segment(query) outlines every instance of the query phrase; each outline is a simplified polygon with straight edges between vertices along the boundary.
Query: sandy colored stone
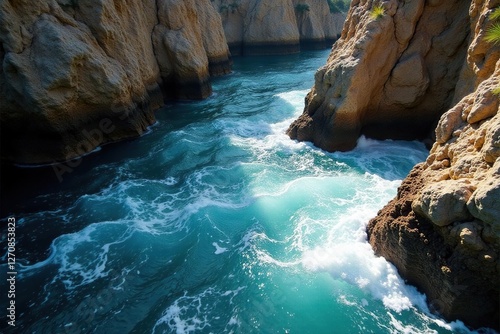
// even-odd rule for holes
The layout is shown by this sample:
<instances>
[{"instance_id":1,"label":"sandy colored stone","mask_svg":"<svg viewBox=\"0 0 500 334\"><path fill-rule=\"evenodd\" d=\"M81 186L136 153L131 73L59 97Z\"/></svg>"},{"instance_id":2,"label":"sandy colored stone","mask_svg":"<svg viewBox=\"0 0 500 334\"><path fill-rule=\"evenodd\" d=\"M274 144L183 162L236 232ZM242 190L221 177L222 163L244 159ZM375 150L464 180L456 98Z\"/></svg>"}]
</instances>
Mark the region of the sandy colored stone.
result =
<instances>
[{"instance_id":1,"label":"sandy colored stone","mask_svg":"<svg viewBox=\"0 0 500 334\"><path fill-rule=\"evenodd\" d=\"M490 24L489 15L500 3L492 0L473 0L468 9L471 35L463 62L450 107L441 117L436 128L436 140L425 163L415 166L398 190L398 195L370 221L368 228L369 240L376 252L394 263L403 277L426 293L430 308L450 320L460 319L470 326L500 328L499 294L500 256L500 131L499 98L491 92L500 85L500 47L484 41L485 33ZM441 1L427 2L424 11L438 8L446 3ZM426 64L431 84L439 72L433 73ZM443 53L452 54L451 50L439 49ZM422 67L416 66L418 79ZM417 87L421 80L414 80ZM437 29L435 24L429 30Z\"/></svg>"},{"instance_id":2,"label":"sandy colored stone","mask_svg":"<svg viewBox=\"0 0 500 334\"><path fill-rule=\"evenodd\" d=\"M327 0L285 0L271 1L249 0L216 0L211 3L221 16L225 34L233 55L243 54L247 55L258 54L283 54L299 52L301 43L303 47L312 46L324 47L337 39L340 34L345 17L345 13L330 13ZM300 4L307 5L310 10L302 11L297 11L296 6Z\"/></svg>"},{"instance_id":3,"label":"sandy colored stone","mask_svg":"<svg viewBox=\"0 0 500 334\"><path fill-rule=\"evenodd\" d=\"M385 14L376 20L369 15L376 2L372 1L353 1L341 37L334 46L326 65L319 71L304 111L307 115L291 125L288 132L291 137L313 142L316 146L331 151L352 149L356 144L357 138L362 134L375 138L413 139L428 136L439 117L450 107L455 87L466 56L467 38L468 6L467 2L445 1L429 6L422 0L409 2L384 1ZM304 134L303 129L315 129ZM307 126L306 118L313 125Z\"/></svg>"},{"instance_id":4,"label":"sandy colored stone","mask_svg":"<svg viewBox=\"0 0 500 334\"><path fill-rule=\"evenodd\" d=\"M340 36L345 18L345 13L331 13L327 1L321 0L293 0L298 28L300 36L300 42L305 47L313 47L316 45L319 47L328 46ZM296 9L301 5L307 5L310 10L304 11L300 11Z\"/></svg>"},{"instance_id":5,"label":"sandy colored stone","mask_svg":"<svg viewBox=\"0 0 500 334\"><path fill-rule=\"evenodd\" d=\"M423 58L418 54L414 54L408 58L400 61L394 68L391 77L386 86L386 94L392 97L392 99L395 104L402 105L409 108L413 107L420 97L424 95L429 85L429 79Z\"/></svg>"},{"instance_id":6,"label":"sandy colored stone","mask_svg":"<svg viewBox=\"0 0 500 334\"><path fill-rule=\"evenodd\" d=\"M210 95L209 75L228 73L230 66L229 52L219 17L208 0L196 1L160 0L77 0L43 0L39 1L0 1L0 57L2 64L0 75L0 111L2 142L2 159L23 164L38 164L71 159L89 152L104 143L140 135L155 121L153 112L162 105L165 98L201 98ZM159 24L158 19L166 17L168 11L168 24Z\"/></svg>"},{"instance_id":7,"label":"sandy colored stone","mask_svg":"<svg viewBox=\"0 0 500 334\"><path fill-rule=\"evenodd\" d=\"M97 40L100 49L105 52L107 56L121 65L128 78L132 95L141 95L145 90L145 86L159 80L158 67L150 40L143 39L146 36L150 36L152 30L156 23L156 4L154 0L148 0L140 2L133 0L124 0L119 2L111 0L79 0L71 13L77 21L82 22L90 29L93 37Z\"/></svg>"},{"instance_id":8,"label":"sandy colored stone","mask_svg":"<svg viewBox=\"0 0 500 334\"><path fill-rule=\"evenodd\" d=\"M476 96L476 100L473 105L467 117L467 123L471 124L479 122L493 116L497 114L499 102L498 97L492 94L492 92L488 90L480 90L478 96Z\"/></svg>"},{"instance_id":9,"label":"sandy colored stone","mask_svg":"<svg viewBox=\"0 0 500 334\"><path fill-rule=\"evenodd\" d=\"M202 38L203 46L207 56L209 64L209 71L211 76L226 74L230 72L231 68L231 60L229 56L229 50L227 41L225 37L223 29L219 29L222 25L221 16L216 11L209 0L194 1L197 11L199 24L202 31L201 38ZM219 27L215 29L212 27Z\"/></svg>"},{"instance_id":10,"label":"sandy colored stone","mask_svg":"<svg viewBox=\"0 0 500 334\"><path fill-rule=\"evenodd\" d=\"M451 233L457 235L459 240L460 244L461 245L474 251L480 251L488 248L481 238L481 228L477 224L471 223L464 223L456 226L454 228L455 231L452 230Z\"/></svg>"},{"instance_id":11,"label":"sandy colored stone","mask_svg":"<svg viewBox=\"0 0 500 334\"><path fill-rule=\"evenodd\" d=\"M325 33L323 29L322 24L315 10L311 10L311 6L310 1L294 1L293 5L296 9L298 5L303 5L308 6L309 9L300 11L299 10L295 10L296 19L301 41L309 40L314 41L325 41ZM322 1L326 7L322 9L328 12L326 1Z\"/></svg>"},{"instance_id":12,"label":"sandy colored stone","mask_svg":"<svg viewBox=\"0 0 500 334\"><path fill-rule=\"evenodd\" d=\"M245 41L249 44L272 43L278 42L285 43L297 43L299 39L293 4L290 0L263 1L255 0L251 0L249 6L251 10L245 18L247 21L245 25L244 36Z\"/></svg>"},{"instance_id":13,"label":"sandy colored stone","mask_svg":"<svg viewBox=\"0 0 500 334\"><path fill-rule=\"evenodd\" d=\"M53 160L66 160L88 152L103 142L115 140L124 133L129 135L141 133L152 121L152 117L146 114L152 110L145 110L146 115L134 112L134 101L149 100L152 108L162 103L155 94L159 89L153 74L156 63L150 64L153 71L148 71L148 64L144 61L144 73L138 77L133 76L132 70L128 70L118 61L107 54L93 34L90 28L64 11L54 2L48 1L44 8L47 12L27 10L31 4L24 4L28 7L9 7L8 2L1 2L9 16L9 29L16 29L27 24L24 28L30 32L30 43L23 43L24 49L14 51L18 46L8 47L3 59L3 72L0 78L2 90L2 103L0 107L3 140L2 155L4 159L25 163L47 162ZM88 140L83 132L99 129L99 122L103 119L117 119L113 106L126 106L131 113L128 122L119 135L118 132L102 133L93 140Z\"/></svg>"},{"instance_id":14,"label":"sandy colored stone","mask_svg":"<svg viewBox=\"0 0 500 334\"><path fill-rule=\"evenodd\" d=\"M438 226L445 226L457 221L463 221L471 218L466 205L475 188L465 181L447 180L446 181L436 182L430 184L425 187L415 201L413 201L412 208L416 213L424 216Z\"/></svg>"},{"instance_id":15,"label":"sandy colored stone","mask_svg":"<svg viewBox=\"0 0 500 334\"><path fill-rule=\"evenodd\" d=\"M500 155L500 114L497 109L497 113L495 117L485 125L483 125L484 131L480 137L483 142L482 146L480 151L485 162L489 163L493 163L499 159Z\"/></svg>"},{"instance_id":16,"label":"sandy colored stone","mask_svg":"<svg viewBox=\"0 0 500 334\"><path fill-rule=\"evenodd\" d=\"M474 217L491 226L497 233L497 240L500 240L500 160L497 159L496 163L494 165L490 170L486 178L477 185L477 189L470 198L467 204L468 209Z\"/></svg>"},{"instance_id":17,"label":"sandy colored stone","mask_svg":"<svg viewBox=\"0 0 500 334\"><path fill-rule=\"evenodd\" d=\"M299 34L293 6L292 0L262 1L257 0L217 0L212 2L214 9L220 13L226 37L233 54L284 54L296 52L300 51L299 42Z\"/></svg>"}]
</instances>

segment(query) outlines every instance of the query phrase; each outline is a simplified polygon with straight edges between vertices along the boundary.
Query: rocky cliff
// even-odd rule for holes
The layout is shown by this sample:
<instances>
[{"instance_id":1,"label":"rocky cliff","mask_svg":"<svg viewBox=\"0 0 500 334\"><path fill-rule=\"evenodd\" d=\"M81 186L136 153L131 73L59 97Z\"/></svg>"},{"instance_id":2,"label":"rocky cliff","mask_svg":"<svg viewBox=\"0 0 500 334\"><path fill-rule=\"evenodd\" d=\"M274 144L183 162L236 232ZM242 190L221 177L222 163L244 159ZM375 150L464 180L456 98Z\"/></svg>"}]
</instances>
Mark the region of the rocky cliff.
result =
<instances>
[{"instance_id":1,"label":"rocky cliff","mask_svg":"<svg viewBox=\"0 0 500 334\"><path fill-rule=\"evenodd\" d=\"M303 47L310 48L321 48L333 44L340 36L341 31L346 18L346 14L339 12L331 12L327 1L323 0L293 0L293 2L300 38L300 42Z\"/></svg>"},{"instance_id":2,"label":"rocky cliff","mask_svg":"<svg viewBox=\"0 0 500 334\"><path fill-rule=\"evenodd\" d=\"M395 1L354 0L340 39L334 46L326 65L316 73L315 85L307 97L304 114L289 128L290 137L310 141L327 150L347 150L355 146L358 135L363 134L377 138L422 138L435 129L435 142L426 161L416 166L403 182L396 197L368 225L368 238L376 253L394 263L403 277L426 293L431 309L448 319L460 319L470 326L499 328L500 262L500 123L499 105L500 69L500 45L485 41L486 33L494 24L491 14L500 4L499 0Z\"/></svg>"},{"instance_id":3,"label":"rocky cliff","mask_svg":"<svg viewBox=\"0 0 500 334\"><path fill-rule=\"evenodd\" d=\"M326 65L316 73L314 87L307 96L304 114L290 126L289 135L293 138L312 142L317 146L329 151L352 149L361 133L374 138L413 139L426 137L432 130L440 115L450 107L461 66L465 57L469 33L468 24L468 9L470 4L466 1L427 1L421 0L409 2L392 0L383 2L383 13L378 18L374 13L377 1L353 0L340 38L333 48Z\"/></svg>"},{"instance_id":4,"label":"rocky cliff","mask_svg":"<svg viewBox=\"0 0 500 334\"><path fill-rule=\"evenodd\" d=\"M397 197L391 202L369 223L368 230L369 240L376 252L393 262L403 276L426 293L432 309L449 319L460 319L470 326L500 328L500 127L500 118L498 88L500 84L500 47L484 40L485 33L493 24L489 18L493 9L500 5L500 1L474 0L469 9L471 32L466 61L457 84L454 105L440 119L435 132L436 140L426 161L414 168L399 189Z\"/></svg>"},{"instance_id":5,"label":"rocky cliff","mask_svg":"<svg viewBox=\"0 0 500 334\"><path fill-rule=\"evenodd\" d=\"M230 72L229 53L220 18L208 0L64 0L16 1L0 0L0 7L0 102L2 159L26 164L41 163L70 159L88 152L101 144L140 134L154 121L153 111L163 104L164 98L203 98L211 93L209 76Z\"/></svg>"},{"instance_id":6,"label":"rocky cliff","mask_svg":"<svg viewBox=\"0 0 500 334\"><path fill-rule=\"evenodd\" d=\"M327 0L275 0L271 1L249 0L216 0L211 3L221 16L227 40L233 55L284 54L298 52L301 47L323 47L337 39L346 16L342 13L331 13L328 4Z\"/></svg>"}]
</instances>

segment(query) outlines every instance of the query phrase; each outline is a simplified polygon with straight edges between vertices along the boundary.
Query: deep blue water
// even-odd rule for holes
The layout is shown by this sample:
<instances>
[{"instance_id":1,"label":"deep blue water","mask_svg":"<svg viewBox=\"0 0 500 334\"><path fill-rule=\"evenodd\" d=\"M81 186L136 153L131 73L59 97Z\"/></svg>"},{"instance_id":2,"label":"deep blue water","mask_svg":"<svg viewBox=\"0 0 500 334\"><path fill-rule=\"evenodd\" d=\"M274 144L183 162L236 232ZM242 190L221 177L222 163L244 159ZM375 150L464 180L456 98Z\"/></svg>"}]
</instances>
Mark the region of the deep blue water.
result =
<instances>
[{"instance_id":1,"label":"deep blue water","mask_svg":"<svg viewBox=\"0 0 500 334\"><path fill-rule=\"evenodd\" d=\"M17 319L15 331L8 327L3 312L1 330L8 333L395 333L437 333L468 332L460 323L449 324L429 314L424 296L405 284L388 262L375 256L366 240L365 227L369 219L393 197L399 184L414 164L425 159L427 152L423 145L415 142L374 141L361 138L354 152L329 154L308 144L292 141L284 134L288 126L302 111L305 95L312 85L315 70L325 63L329 51L314 51L284 57L236 58L233 74L214 80L214 96L204 101L171 104L157 112L158 121L147 135L137 139L106 146L99 151L83 158L83 163L58 181L51 167L18 171L23 177L6 197L4 218L11 216L17 218ZM7 272L5 254L2 259L2 276ZM6 279L2 277L0 291L7 291ZM2 233L3 255L6 251L5 237ZM5 310L6 303L3 295L1 309Z\"/></svg>"}]
</instances>

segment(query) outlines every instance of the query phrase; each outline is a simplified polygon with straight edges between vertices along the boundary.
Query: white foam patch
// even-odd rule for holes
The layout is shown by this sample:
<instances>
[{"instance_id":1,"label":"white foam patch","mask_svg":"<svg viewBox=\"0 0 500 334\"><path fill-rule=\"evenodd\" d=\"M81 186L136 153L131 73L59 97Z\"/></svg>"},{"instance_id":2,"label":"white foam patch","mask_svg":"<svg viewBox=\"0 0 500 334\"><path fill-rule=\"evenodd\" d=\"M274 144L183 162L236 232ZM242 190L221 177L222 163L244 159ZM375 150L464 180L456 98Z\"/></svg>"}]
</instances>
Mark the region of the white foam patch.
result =
<instances>
[{"instance_id":1,"label":"white foam patch","mask_svg":"<svg viewBox=\"0 0 500 334\"><path fill-rule=\"evenodd\" d=\"M302 252L301 264L305 270L315 272L328 272L334 279L343 281L371 294L374 298L380 300L387 309L399 313L409 310L422 319L422 326L427 328L431 323L447 330L468 333L468 329L460 321L448 323L430 314L426 302L426 297L411 286L405 284L404 280L399 275L395 267L383 258L375 256L373 250L366 239L366 224L376 213L377 209L387 202L394 194L399 181L389 181L375 175L365 174L366 187L358 190L355 197L348 201L348 210L336 218L334 222L312 220L307 215L296 217L295 244ZM395 333L420 333L423 329L404 324L391 315L390 330ZM311 248L312 243L304 242L308 234L313 233L314 228L326 231L327 238ZM341 294L338 298L339 303L350 305L354 303ZM360 304L364 307L369 305L367 299L362 299ZM435 332L429 328L428 333Z\"/></svg>"},{"instance_id":2,"label":"white foam patch","mask_svg":"<svg viewBox=\"0 0 500 334\"><path fill-rule=\"evenodd\" d=\"M151 333L160 333L171 332L183 334L199 332L214 326L211 322L219 320L223 317L227 318L226 322L227 326L235 327L239 325L239 321L233 316L226 314L216 314L218 307L222 304L226 306L233 304L233 298L239 294L245 287L239 287L233 290L220 291L212 287L196 295L190 295L186 292L166 308L159 319L156 322Z\"/></svg>"},{"instance_id":3,"label":"white foam patch","mask_svg":"<svg viewBox=\"0 0 500 334\"><path fill-rule=\"evenodd\" d=\"M218 255L224 253L228 251L228 249L220 246L219 247L218 243L215 242L211 244L215 247L215 251L214 254Z\"/></svg>"},{"instance_id":4,"label":"white foam patch","mask_svg":"<svg viewBox=\"0 0 500 334\"><path fill-rule=\"evenodd\" d=\"M268 250L266 246L272 244L284 246L290 241L288 239L282 240L276 240L271 238L264 232L259 224L255 224L246 232L236 246L238 247L238 251L243 254L245 258L249 259L251 263L262 265L270 265L273 267L288 268L295 267L301 263L299 259L289 259L285 257L284 259L279 259L277 255L281 254L271 254Z\"/></svg>"},{"instance_id":5,"label":"white foam patch","mask_svg":"<svg viewBox=\"0 0 500 334\"><path fill-rule=\"evenodd\" d=\"M448 323L431 315L425 314L418 314L420 320L420 324L425 327L425 329L419 328L413 325L405 324L390 313L388 313L390 320L390 325L389 329L391 334L398 334L435 333L439 333L438 331L429 327L429 325L434 324L440 327L453 333L473 333L477 334L477 331L472 331L465 326L462 322L456 321ZM492 330L488 329L482 329L481 333L487 334L485 333L495 334L496 332Z\"/></svg>"},{"instance_id":6,"label":"white foam patch","mask_svg":"<svg viewBox=\"0 0 500 334\"><path fill-rule=\"evenodd\" d=\"M333 204L326 205L323 212L331 218L328 220L315 218L315 211L306 211L295 217L294 245L302 252L302 266L309 271L319 271L328 272L333 278L347 282L369 293L383 302L386 307L397 312L409 309L415 304L425 309L424 296L417 293L415 289L406 285L397 273L396 269L384 259L375 256L371 247L366 240L366 224L387 201L394 195L399 181L388 181L376 175L367 174L355 176L350 179L345 180L345 184L352 186L355 190L354 194L347 192L335 203L339 204L339 208L332 208ZM314 235L317 228L326 236L322 236L315 242L308 235ZM324 180L320 182L327 188L333 187ZM329 197L319 191L321 200Z\"/></svg>"},{"instance_id":7,"label":"white foam patch","mask_svg":"<svg viewBox=\"0 0 500 334\"><path fill-rule=\"evenodd\" d=\"M178 180L176 178L172 177L167 177L165 181L165 184L168 185L174 185L178 183Z\"/></svg>"},{"instance_id":8,"label":"white foam patch","mask_svg":"<svg viewBox=\"0 0 500 334\"><path fill-rule=\"evenodd\" d=\"M418 296L415 290L405 285L403 280L399 277L395 268L384 259L375 256L369 244L368 243L354 243L334 245L327 247L319 247L309 251L305 252L302 262L305 268L312 271L328 271L334 278L343 280L359 287L360 289L369 291L374 297L382 301L385 306L397 312L409 309L413 304L411 298L421 305L425 305L423 296Z\"/></svg>"},{"instance_id":9,"label":"white foam patch","mask_svg":"<svg viewBox=\"0 0 500 334\"><path fill-rule=\"evenodd\" d=\"M281 261L272 256L267 252L260 249L256 248L255 253L260 264L270 264L276 267L287 268L294 267L300 263L300 260L294 261Z\"/></svg>"},{"instance_id":10,"label":"white foam patch","mask_svg":"<svg viewBox=\"0 0 500 334\"><path fill-rule=\"evenodd\" d=\"M295 111L298 112L302 112L303 106L304 108L304 100L307 94L310 90L296 90L292 91L276 94L276 96L286 101L295 107Z\"/></svg>"},{"instance_id":11,"label":"white foam patch","mask_svg":"<svg viewBox=\"0 0 500 334\"><path fill-rule=\"evenodd\" d=\"M265 159L277 151L290 154L304 148L307 144L291 140L286 134L286 130L294 119L302 112L304 105L304 98L308 90L285 92L274 96L285 101L292 106L293 113L284 120L282 116L271 122L267 114L264 119L259 115L261 119L244 121L238 120L229 125L231 126L224 125L224 129L230 129L230 139L233 144L245 148L250 148L255 156L259 159Z\"/></svg>"},{"instance_id":12,"label":"white foam patch","mask_svg":"<svg viewBox=\"0 0 500 334\"><path fill-rule=\"evenodd\" d=\"M58 266L58 271L52 280L51 284L58 282L62 282L67 290L73 290L81 286L91 283L100 278L107 276L112 269L107 267L108 255L112 246L122 243L129 239L133 231L125 225L115 222L104 222L102 223L89 225L81 231L60 236L53 241L50 248L50 256L45 260L29 266L24 266L20 272L26 277L34 273L39 269L50 264Z\"/></svg>"},{"instance_id":13,"label":"white foam patch","mask_svg":"<svg viewBox=\"0 0 500 334\"><path fill-rule=\"evenodd\" d=\"M238 172L239 163L226 167L210 166L195 170L182 182L172 176L162 180L130 179L112 184L97 194L87 195L82 196L75 204L79 213L83 213L88 216L88 221L99 219L107 220L112 218L117 221L128 222L133 222L136 231L155 235L176 233L185 230L189 230L189 221L196 215L206 208L215 207L227 209L238 209L247 205L250 199L246 196L240 194L244 188L241 177ZM83 220L87 216L81 216Z\"/></svg>"},{"instance_id":14,"label":"white foam patch","mask_svg":"<svg viewBox=\"0 0 500 334\"><path fill-rule=\"evenodd\" d=\"M356 149L368 149L373 148L379 146L381 141L367 138L364 136L360 136L357 141Z\"/></svg>"}]
</instances>

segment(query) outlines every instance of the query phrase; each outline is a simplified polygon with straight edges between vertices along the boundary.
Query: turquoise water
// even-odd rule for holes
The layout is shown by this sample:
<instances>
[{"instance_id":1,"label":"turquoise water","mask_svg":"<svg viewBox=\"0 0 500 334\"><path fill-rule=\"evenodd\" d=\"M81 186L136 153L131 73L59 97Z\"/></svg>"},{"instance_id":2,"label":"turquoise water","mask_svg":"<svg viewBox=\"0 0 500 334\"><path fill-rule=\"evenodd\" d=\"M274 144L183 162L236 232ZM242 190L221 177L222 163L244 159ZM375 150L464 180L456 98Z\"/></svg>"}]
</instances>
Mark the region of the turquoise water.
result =
<instances>
[{"instance_id":1,"label":"turquoise water","mask_svg":"<svg viewBox=\"0 0 500 334\"><path fill-rule=\"evenodd\" d=\"M372 141L362 138L354 151L346 153L326 153L308 144L292 141L284 133L291 121L302 112L305 95L313 83L314 71L326 61L328 50L284 57L240 58L235 60L234 73L214 81L214 96L204 101L172 104L157 112L158 122L148 134L138 139L107 146L83 159L83 163L58 183L47 168L33 184L25 184L10 212L17 220L17 331L2 324L4 332L39 333L436 333L467 332L460 323L447 323L430 315L425 305L425 297L404 282L390 264L374 255L366 240L365 227L369 219L396 194L397 187L414 164L425 159L427 153L423 145L415 142ZM6 283L2 278L0 290L5 291Z\"/></svg>"}]
</instances>

